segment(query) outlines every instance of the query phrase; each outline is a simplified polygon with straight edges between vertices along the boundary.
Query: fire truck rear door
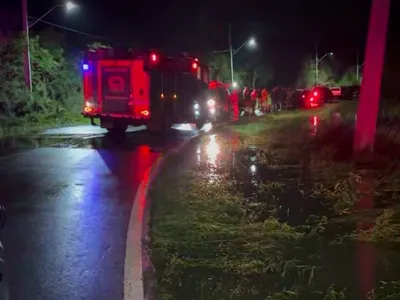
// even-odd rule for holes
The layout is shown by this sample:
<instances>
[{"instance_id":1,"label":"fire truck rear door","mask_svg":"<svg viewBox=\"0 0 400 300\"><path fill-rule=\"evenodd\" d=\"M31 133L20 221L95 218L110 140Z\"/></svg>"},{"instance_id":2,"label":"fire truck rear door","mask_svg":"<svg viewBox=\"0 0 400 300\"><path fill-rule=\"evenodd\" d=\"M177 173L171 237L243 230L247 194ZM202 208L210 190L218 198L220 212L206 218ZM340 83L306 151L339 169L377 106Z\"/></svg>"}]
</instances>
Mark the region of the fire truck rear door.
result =
<instances>
[{"instance_id":1,"label":"fire truck rear door","mask_svg":"<svg viewBox=\"0 0 400 300\"><path fill-rule=\"evenodd\" d=\"M131 115L133 110L131 98L132 96L132 61L126 60L102 60L98 62L99 64L99 74L98 72L99 80L99 99L102 106L102 113L107 114L118 114Z\"/></svg>"}]
</instances>

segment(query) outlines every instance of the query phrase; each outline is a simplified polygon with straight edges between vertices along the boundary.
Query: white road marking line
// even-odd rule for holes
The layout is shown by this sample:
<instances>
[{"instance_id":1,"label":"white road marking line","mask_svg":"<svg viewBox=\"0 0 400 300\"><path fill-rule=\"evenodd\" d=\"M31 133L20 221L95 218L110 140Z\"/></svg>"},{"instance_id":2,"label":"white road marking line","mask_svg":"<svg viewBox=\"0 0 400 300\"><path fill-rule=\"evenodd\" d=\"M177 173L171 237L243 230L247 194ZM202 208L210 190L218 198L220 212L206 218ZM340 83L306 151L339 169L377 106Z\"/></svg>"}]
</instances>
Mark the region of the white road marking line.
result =
<instances>
[{"instance_id":1,"label":"white road marking line","mask_svg":"<svg viewBox=\"0 0 400 300\"><path fill-rule=\"evenodd\" d=\"M142 239L144 235L143 225L146 225L148 215L150 207L147 197L148 192L151 181L155 178L159 169L170 155L177 152L181 149L194 138L200 135L200 132L184 140L182 144L171 150L167 154L160 157L151 167L147 169L143 176L143 179L138 188L134 201L130 216L127 235L124 274L124 300L144 300L143 275L143 270L147 268L148 259L146 251L142 246Z\"/></svg>"}]
</instances>

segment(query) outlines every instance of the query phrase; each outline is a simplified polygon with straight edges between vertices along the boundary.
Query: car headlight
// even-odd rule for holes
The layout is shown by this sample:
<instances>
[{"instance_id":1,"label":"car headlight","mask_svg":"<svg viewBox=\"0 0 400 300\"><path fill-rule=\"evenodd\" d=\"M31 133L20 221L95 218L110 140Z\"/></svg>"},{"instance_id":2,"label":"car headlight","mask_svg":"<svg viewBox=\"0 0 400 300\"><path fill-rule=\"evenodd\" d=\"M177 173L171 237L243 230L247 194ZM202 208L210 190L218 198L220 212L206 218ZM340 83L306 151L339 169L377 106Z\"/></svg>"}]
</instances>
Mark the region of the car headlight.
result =
<instances>
[{"instance_id":1,"label":"car headlight","mask_svg":"<svg viewBox=\"0 0 400 300\"><path fill-rule=\"evenodd\" d=\"M215 105L215 101L213 99L209 99L207 102L207 105L210 106L214 106Z\"/></svg>"},{"instance_id":2,"label":"car headlight","mask_svg":"<svg viewBox=\"0 0 400 300\"><path fill-rule=\"evenodd\" d=\"M194 105L194 109L197 110L200 108L198 103L195 103Z\"/></svg>"}]
</instances>

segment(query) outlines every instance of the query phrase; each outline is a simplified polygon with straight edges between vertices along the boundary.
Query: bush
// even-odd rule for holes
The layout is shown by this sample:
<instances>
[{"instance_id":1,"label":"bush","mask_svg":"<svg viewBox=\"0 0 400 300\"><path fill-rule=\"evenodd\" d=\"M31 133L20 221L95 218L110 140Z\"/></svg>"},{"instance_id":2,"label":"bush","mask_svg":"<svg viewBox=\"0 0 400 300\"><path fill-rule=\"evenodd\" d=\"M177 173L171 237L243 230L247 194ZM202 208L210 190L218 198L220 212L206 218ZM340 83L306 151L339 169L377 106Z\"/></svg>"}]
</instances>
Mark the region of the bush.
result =
<instances>
[{"instance_id":1,"label":"bush","mask_svg":"<svg viewBox=\"0 0 400 300\"><path fill-rule=\"evenodd\" d=\"M36 124L43 120L56 119L68 114L78 114L81 103L81 79L78 67L78 59L65 55L64 50L59 47L43 47L40 43L39 37L37 36L30 39L31 66L32 82L33 89L31 94L26 87L24 81L23 56L24 46L24 42L23 38L17 38L0 45L0 65L2 66L0 70L0 125L2 129L32 122Z\"/></svg>"}]
</instances>

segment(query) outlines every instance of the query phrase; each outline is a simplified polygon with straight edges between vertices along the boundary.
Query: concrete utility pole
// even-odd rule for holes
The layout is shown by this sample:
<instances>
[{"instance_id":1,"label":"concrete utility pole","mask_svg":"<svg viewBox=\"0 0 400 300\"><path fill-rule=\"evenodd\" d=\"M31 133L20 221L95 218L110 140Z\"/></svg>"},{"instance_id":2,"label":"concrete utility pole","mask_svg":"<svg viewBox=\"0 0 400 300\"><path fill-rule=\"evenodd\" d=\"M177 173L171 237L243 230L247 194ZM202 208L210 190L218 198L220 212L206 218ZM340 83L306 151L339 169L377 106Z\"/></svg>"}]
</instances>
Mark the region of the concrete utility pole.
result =
<instances>
[{"instance_id":1,"label":"concrete utility pole","mask_svg":"<svg viewBox=\"0 0 400 300\"><path fill-rule=\"evenodd\" d=\"M319 73L319 66L318 49L317 44L315 44L315 85L318 86L319 76L318 71Z\"/></svg>"},{"instance_id":2,"label":"concrete utility pole","mask_svg":"<svg viewBox=\"0 0 400 300\"><path fill-rule=\"evenodd\" d=\"M233 62L233 56L232 39L232 25L233 24L229 23L229 47L230 57L231 75L231 84L233 85L235 81L234 80Z\"/></svg>"},{"instance_id":3,"label":"concrete utility pole","mask_svg":"<svg viewBox=\"0 0 400 300\"><path fill-rule=\"evenodd\" d=\"M22 0L22 10L23 30L25 43L24 52L24 75L26 86L29 90L31 93L32 91L31 68L29 46L30 48L29 41L29 32L28 15L27 0Z\"/></svg>"},{"instance_id":4,"label":"concrete utility pole","mask_svg":"<svg viewBox=\"0 0 400 300\"><path fill-rule=\"evenodd\" d=\"M379 107L380 94L386 44L386 39L389 15L390 7L390 0L373 0L370 17L368 34L365 57L365 63L361 87L360 98L358 106L354 142L354 151L358 152L366 150L372 152L375 140L376 126Z\"/></svg>"}]
</instances>

